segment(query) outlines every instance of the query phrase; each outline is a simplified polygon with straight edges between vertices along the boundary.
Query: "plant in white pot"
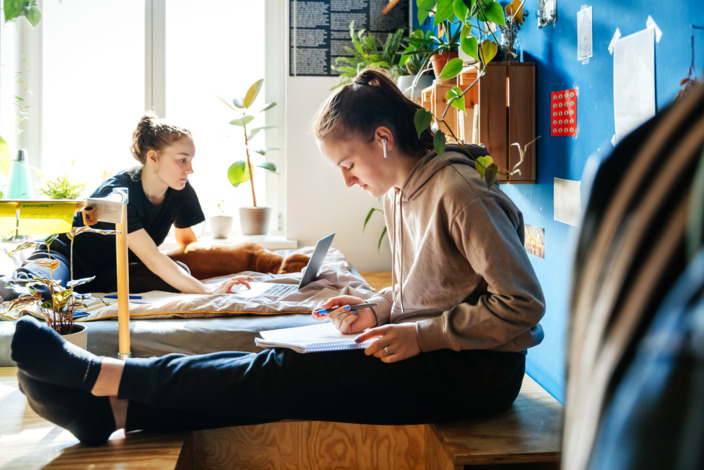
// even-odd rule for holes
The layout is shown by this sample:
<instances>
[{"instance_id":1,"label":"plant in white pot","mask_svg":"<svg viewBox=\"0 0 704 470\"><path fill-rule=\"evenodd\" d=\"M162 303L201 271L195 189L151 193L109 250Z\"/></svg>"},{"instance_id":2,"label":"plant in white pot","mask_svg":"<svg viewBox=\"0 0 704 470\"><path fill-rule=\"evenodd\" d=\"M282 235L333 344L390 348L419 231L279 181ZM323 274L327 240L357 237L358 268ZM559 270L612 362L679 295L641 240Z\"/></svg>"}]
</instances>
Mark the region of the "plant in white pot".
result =
<instances>
[{"instance_id":1,"label":"plant in white pot","mask_svg":"<svg viewBox=\"0 0 704 470\"><path fill-rule=\"evenodd\" d=\"M232 120L229 124L241 127L244 135L245 158L234 162L228 169L227 175L229 183L236 187L248 181L250 182L252 201L252 207L239 207L241 231L243 235L263 235L267 233L270 214L270 207L258 206L256 196L254 180L254 166L276 173L276 167L273 163L262 160L268 150L277 150L270 148L254 148L251 144L251 140L262 131L274 127L270 126L247 127L259 115L274 107L277 103L273 102L267 103L258 111L252 113L251 109L264 83L264 79L259 79L250 86L244 97L233 99L232 105L221 98L224 103L234 111L242 115ZM254 163L255 156L251 154L258 154L261 161Z\"/></svg>"},{"instance_id":2,"label":"plant in white pot","mask_svg":"<svg viewBox=\"0 0 704 470\"><path fill-rule=\"evenodd\" d=\"M70 255L70 279L65 287L61 286L53 277L53 273L60 265L60 260L52 259L49 247L58 234L49 235L44 241L49 251L49 257L45 259L36 259L34 263L50 270L49 278L34 277L26 282L8 282L8 285L27 291L9 303L8 312L19 310L28 310L44 319L48 326L64 337L68 341L85 349L87 344L87 331L84 325L78 325L74 323L74 315L77 307L82 306L84 299L91 298L91 294L82 294L74 291L75 287L92 281L95 276L73 280L73 241L77 235L88 232L105 235L114 235L118 231L112 230L95 229L87 226L73 227L67 235L71 242ZM27 241L17 246L9 255L11 256L20 251L36 247L41 243L37 241ZM49 299L44 298L36 288L37 284L46 286L50 294Z\"/></svg>"},{"instance_id":3,"label":"plant in white pot","mask_svg":"<svg viewBox=\"0 0 704 470\"><path fill-rule=\"evenodd\" d=\"M233 222L233 216L226 213L225 204L224 200L221 199L216 202L217 212L216 214L210 216L209 221L212 235L214 239L225 239L229 238Z\"/></svg>"}]
</instances>

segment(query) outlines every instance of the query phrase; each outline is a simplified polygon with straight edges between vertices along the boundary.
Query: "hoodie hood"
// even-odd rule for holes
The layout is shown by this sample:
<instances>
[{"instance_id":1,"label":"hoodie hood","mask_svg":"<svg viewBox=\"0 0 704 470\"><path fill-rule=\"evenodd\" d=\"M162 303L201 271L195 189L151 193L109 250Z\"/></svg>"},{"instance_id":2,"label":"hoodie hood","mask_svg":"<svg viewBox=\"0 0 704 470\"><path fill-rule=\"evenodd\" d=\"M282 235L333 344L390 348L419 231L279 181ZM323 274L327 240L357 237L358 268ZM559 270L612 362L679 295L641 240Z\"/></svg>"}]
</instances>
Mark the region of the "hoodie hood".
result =
<instances>
[{"instance_id":1,"label":"hoodie hood","mask_svg":"<svg viewBox=\"0 0 704 470\"><path fill-rule=\"evenodd\" d=\"M434 150L420 159L412 169L406 181L401 189L401 194L402 202L408 202L418 196L424 186L433 176L437 172L451 164L461 164L470 166L475 169L475 161L477 157L489 155L487 149L481 146L470 144L462 146L453 144L447 146L445 151L440 158Z\"/></svg>"}]
</instances>

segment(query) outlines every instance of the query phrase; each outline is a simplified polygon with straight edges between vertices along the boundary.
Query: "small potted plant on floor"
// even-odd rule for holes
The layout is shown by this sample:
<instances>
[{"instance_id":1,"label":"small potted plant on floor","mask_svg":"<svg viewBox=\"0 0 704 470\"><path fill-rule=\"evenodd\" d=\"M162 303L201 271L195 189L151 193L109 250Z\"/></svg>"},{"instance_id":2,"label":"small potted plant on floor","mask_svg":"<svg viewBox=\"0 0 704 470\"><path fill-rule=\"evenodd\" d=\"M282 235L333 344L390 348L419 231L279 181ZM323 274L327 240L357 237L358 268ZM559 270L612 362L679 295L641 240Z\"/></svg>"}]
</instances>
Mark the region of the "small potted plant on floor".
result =
<instances>
[{"instance_id":1,"label":"small potted plant on floor","mask_svg":"<svg viewBox=\"0 0 704 470\"><path fill-rule=\"evenodd\" d=\"M53 277L53 272L59 267L60 263L57 259L52 259L49 250L49 258L34 260L33 263L50 270L49 278L36 277L22 284L10 282L7 285L27 291L9 303L8 312L25 310L29 309L34 313L40 316L46 321L47 325L66 338L66 340L86 349L87 339L87 332L84 325L78 325L74 323L74 315L77 307L82 306L84 299L90 298L92 294L82 294L74 291L75 287L90 282L94 277L73 280L73 241L77 235L88 232L106 235L112 235L118 232L114 230L104 230L85 227L73 227L67 235L71 242L70 257L70 279L65 287L61 286ZM18 252L38 246L41 242L35 241L28 241L19 245L8 255L11 256ZM50 298L46 300L35 287L39 285L46 286L50 294ZM49 249L52 241L59 235L53 233L43 241Z\"/></svg>"},{"instance_id":2,"label":"small potted plant on floor","mask_svg":"<svg viewBox=\"0 0 704 470\"><path fill-rule=\"evenodd\" d=\"M264 79L259 79L250 86L244 97L233 99L232 104L221 98L223 102L240 116L230 121L231 124L242 128L244 139L245 158L237 161L230 165L227 174L228 180L235 188L248 181L250 182L252 201L252 206L239 208L241 230L243 235L263 235L267 233L270 214L270 207L258 206L256 197L254 181L254 171L255 167L276 173L276 165L261 159L268 151L277 149L265 148L256 148L251 144L252 139L262 131L274 127L268 126L248 127L258 115L264 113L275 106L275 102L266 103L259 111L252 112L252 108L264 83ZM258 155L261 161L254 163L255 158L254 154Z\"/></svg>"}]
</instances>

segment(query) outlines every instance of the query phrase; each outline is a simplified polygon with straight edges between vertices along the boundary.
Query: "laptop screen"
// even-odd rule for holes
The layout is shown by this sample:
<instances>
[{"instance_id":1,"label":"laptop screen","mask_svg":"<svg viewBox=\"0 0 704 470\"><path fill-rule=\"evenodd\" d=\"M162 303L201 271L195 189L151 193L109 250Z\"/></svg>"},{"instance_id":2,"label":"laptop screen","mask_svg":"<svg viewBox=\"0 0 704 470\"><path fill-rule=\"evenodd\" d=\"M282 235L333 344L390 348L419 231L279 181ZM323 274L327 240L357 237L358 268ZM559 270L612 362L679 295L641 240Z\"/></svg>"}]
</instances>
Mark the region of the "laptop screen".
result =
<instances>
[{"instance_id":1,"label":"laptop screen","mask_svg":"<svg viewBox=\"0 0 704 470\"><path fill-rule=\"evenodd\" d=\"M318 241L308 264L302 277L298 287L300 289L312 282L317 278L320 269L335 235L334 232Z\"/></svg>"}]
</instances>

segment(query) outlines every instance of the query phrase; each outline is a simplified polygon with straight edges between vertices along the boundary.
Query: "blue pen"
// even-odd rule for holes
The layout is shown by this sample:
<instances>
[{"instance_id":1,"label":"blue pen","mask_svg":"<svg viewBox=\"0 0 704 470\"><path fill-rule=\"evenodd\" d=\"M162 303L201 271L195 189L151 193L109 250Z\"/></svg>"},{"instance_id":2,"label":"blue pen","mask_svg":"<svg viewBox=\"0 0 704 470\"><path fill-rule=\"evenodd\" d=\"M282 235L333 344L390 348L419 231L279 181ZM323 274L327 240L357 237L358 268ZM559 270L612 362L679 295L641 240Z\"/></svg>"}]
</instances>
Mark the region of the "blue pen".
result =
<instances>
[{"instance_id":1,"label":"blue pen","mask_svg":"<svg viewBox=\"0 0 704 470\"><path fill-rule=\"evenodd\" d=\"M129 295L128 299L142 299L142 296L138 295ZM117 299L118 297L117 295L109 294L107 295L105 295L104 298Z\"/></svg>"},{"instance_id":2,"label":"blue pen","mask_svg":"<svg viewBox=\"0 0 704 470\"><path fill-rule=\"evenodd\" d=\"M314 311L313 314L318 317L325 316L332 312L341 308L348 310L352 309L353 310L364 308L372 307L376 305L376 303L360 303L362 304L348 305L335 307L331 309L322 309Z\"/></svg>"}]
</instances>

